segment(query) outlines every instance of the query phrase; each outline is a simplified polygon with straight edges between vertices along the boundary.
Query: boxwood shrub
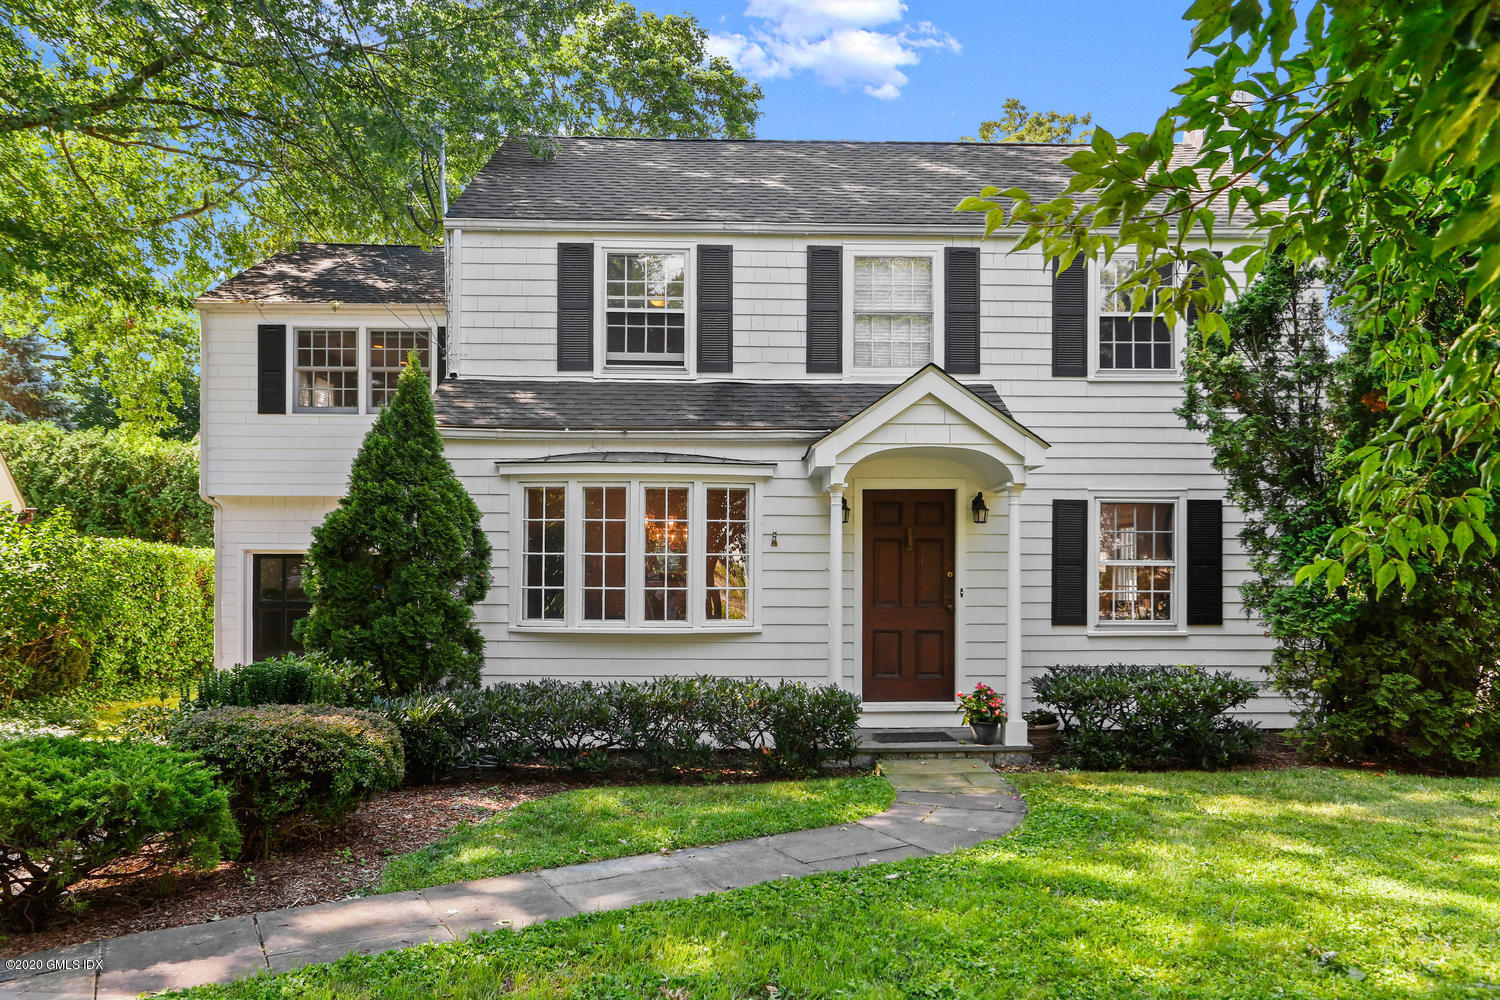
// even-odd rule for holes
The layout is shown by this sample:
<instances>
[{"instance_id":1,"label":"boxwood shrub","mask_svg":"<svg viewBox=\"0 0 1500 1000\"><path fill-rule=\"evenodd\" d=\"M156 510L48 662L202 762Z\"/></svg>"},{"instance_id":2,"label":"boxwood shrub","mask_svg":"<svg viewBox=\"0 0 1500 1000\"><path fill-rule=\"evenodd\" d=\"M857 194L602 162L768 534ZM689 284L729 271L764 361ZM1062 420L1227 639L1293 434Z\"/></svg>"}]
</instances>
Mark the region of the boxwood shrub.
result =
<instances>
[{"instance_id":1,"label":"boxwood shrub","mask_svg":"<svg viewBox=\"0 0 1500 1000\"><path fill-rule=\"evenodd\" d=\"M89 741L74 737L42 736L0 741L0 912L11 925L30 931L40 927L70 885L152 844L151 860L161 865L187 860L198 867L210 867L239 848L240 840L225 791L216 785L213 773L196 757L168 747L128 741Z\"/></svg>"},{"instance_id":2,"label":"boxwood shrub","mask_svg":"<svg viewBox=\"0 0 1500 1000\"><path fill-rule=\"evenodd\" d=\"M255 707L228 706L187 714L173 726L168 737L173 745L197 754L218 771L221 783L228 789L231 807L245 837L245 855L264 855L278 845L336 826L373 794L399 785L404 769L402 740L395 726L381 716L355 709L327 706L267 705Z\"/></svg>"},{"instance_id":3,"label":"boxwood shrub","mask_svg":"<svg viewBox=\"0 0 1500 1000\"><path fill-rule=\"evenodd\" d=\"M1257 693L1256 685L1224 671L1211 673L1198 666L1148 666L1116 663L1104 666L1054 666L1033 682L1037 701L1055 712L1062 723L1063 753L1058 760L1062 765L1097 770L1174 767L1216 768L1247 759L1261 736L1251 723L1227 716L1227 710L1244 705Z\"/></svg>"}]
</instances>

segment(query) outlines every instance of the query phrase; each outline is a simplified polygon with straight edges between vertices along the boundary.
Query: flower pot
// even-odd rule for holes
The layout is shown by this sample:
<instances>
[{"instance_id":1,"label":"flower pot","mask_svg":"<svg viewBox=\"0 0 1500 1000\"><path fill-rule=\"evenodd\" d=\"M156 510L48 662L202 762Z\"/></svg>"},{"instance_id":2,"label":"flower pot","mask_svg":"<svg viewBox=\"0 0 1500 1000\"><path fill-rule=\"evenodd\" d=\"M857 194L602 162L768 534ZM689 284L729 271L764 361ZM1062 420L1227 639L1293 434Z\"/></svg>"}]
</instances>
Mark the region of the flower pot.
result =
<instances>
[{"instance_id":1,"label":"flower pot","mask_svg":"<svg viewBox=\"0 0 1500 1000\"><path fill-rule=\"evenodd\" d=\"M999 743L999 723L988 723L972 722L970 726L976 744L991 745Z\"/></svg>"},{"instance_id":2,"label":"flower pot","mask_svg":"<svg viewBox=\"0 0 1500 1000\"><path fill-rule=\"evenodd\" d=\"M1059 723L1055 722L1050 724L1040 725L1028 725L1027 733L1029 742L1036 753L1050 753L1056 750L1059 740Z\"/></svg>"}]
</instances>

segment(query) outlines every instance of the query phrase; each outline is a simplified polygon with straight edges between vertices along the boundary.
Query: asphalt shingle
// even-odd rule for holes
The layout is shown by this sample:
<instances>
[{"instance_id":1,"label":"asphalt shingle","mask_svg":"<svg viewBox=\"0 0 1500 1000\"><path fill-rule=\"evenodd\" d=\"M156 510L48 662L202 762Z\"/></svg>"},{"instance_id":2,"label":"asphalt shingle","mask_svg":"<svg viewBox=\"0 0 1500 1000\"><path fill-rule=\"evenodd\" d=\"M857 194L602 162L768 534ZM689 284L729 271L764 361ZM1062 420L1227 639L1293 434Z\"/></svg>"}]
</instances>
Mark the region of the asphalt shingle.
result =
<instances>
[{"instance_id":1,"label":"asphalt shingle","mask_svg":"<svg viewBox=\"0 0 1500 1000\"><path fill-rule=\"evenodd\" d=\"M410 246L304 243L293 249L276 255L236 275L200 297L203 302L337 302L375 304L442 304L444 300L443 251Z\"/></svg>"}]
</instances>

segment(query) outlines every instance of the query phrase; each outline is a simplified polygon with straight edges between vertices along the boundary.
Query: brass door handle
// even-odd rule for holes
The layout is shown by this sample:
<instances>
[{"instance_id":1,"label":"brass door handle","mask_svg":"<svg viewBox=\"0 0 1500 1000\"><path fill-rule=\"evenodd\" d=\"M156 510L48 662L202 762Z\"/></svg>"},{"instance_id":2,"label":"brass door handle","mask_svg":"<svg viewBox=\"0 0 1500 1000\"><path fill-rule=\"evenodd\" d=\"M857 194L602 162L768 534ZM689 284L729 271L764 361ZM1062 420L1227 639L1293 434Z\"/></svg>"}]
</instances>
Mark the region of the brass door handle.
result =
<instances>
[{"instance_id":1,"label":"brass door handle","mask_svg":"<svg viewBox=\"0 0 1500 1000\"><path fill-rule=\"evenodd\" d=\"M905 549L910 552L913 548L913 541L914 529L909 527L905 529Z\"/></svg>"}]
</instances>

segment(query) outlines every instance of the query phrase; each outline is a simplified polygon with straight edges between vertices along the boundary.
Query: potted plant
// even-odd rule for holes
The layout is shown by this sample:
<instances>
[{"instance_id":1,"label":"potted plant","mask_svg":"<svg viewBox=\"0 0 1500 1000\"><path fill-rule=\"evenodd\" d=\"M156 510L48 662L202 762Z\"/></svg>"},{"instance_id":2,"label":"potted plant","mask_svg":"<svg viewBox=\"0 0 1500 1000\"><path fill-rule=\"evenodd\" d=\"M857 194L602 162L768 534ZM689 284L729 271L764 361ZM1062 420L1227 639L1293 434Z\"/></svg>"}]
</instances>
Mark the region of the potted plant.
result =
<instances>
[{"instance_id":1,"label":"potted plant","mask_svg":"<svg viewBox=\"0 0 1500 1000\"><path fill-rule=\"evenodd\" d=\"M957 698L964 723L970 726L976 743L987 745L998 743L998 729L1007 719L1003 697L983 683L977 683L972 693L957 692Z\"/></svg>"},{"instance_id":2,"label":"potted plant","mask_svg":"<svg viewBox=\"0 0 1500 1000\"><path fill-rule=\"evenodd\" d=\"M1058 742L1059 720L1056 714L1046 709L1035 709L1022 714L1028 725L1027 731L1028 741L1036 752L1049 753L1055 750Z\"/></svg>"}]
</instances>

